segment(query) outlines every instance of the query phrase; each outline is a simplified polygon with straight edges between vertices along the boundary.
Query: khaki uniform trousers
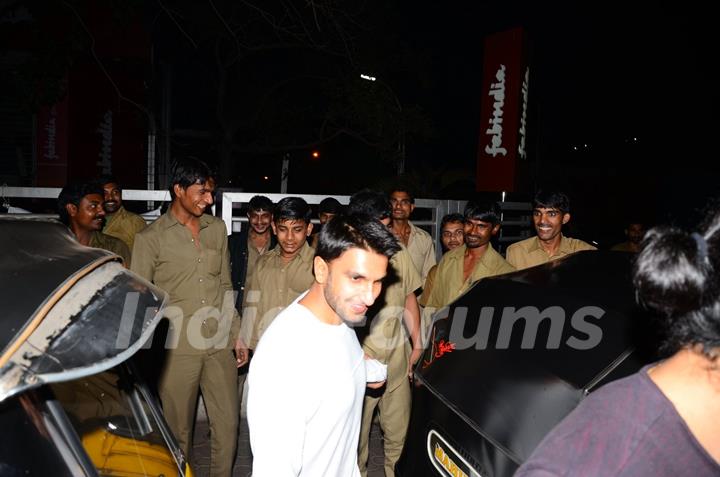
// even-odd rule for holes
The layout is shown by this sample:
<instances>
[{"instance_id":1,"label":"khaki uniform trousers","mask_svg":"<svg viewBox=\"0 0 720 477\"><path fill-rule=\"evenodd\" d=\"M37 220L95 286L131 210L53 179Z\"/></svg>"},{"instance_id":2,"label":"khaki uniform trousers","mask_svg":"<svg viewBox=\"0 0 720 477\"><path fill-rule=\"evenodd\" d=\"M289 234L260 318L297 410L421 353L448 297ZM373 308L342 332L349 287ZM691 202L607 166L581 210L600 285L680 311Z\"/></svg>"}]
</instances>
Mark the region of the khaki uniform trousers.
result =
<instances>
[{"instance_id":1,"label":"khaki uniform trousers","mask_svg":"<svg viewBox=\"0 0 720 477\"><path fill-rule=\"evenodd\" d=\"M366 394L364 401L359 444L359 469L363 477L367 477L367 465L369 453L369 438L374 412L377 407L379 415L379 423L383 434L384 448L384 469L386 477L395 477L395 465L399 459L403 448L409 423L411 407L411 391L409 382L406 378L399 386L391 391L386 391L377 397ZM372 393L372 389L367 391Z\"/></svg>"},{"instance_id":2,"label":"khaki uniform trousers","mask_svg":"<svg viewBox=\"0 0 720 477\"><path fill-rule=\"evenodd\" d=\"M214 477L231 477L235 456L238 427L238 410L237 373L236 361L231 350L227 349L211 353L195 354L181 354L169 353L159 382L159 392L163 407L163 412L168 423L185 455L189 457L198 393L199 389L202 393L210 425L211 452L210 475Z\"/></svg>"}]
</instances>

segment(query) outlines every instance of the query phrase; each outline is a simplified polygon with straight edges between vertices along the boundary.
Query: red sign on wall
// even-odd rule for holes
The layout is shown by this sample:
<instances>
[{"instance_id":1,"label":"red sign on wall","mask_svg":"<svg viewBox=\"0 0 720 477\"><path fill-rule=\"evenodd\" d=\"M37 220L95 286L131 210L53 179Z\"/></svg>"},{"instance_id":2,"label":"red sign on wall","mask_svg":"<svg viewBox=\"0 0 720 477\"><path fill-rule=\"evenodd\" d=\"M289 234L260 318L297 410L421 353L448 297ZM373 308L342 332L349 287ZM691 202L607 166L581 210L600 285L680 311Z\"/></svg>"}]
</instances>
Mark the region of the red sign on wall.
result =
<instances>
[{"instance_id":1,"label":"red sign on wall","mask_svg":"<svg viewBox=\"0 0 720 477\"><path fill-rule=\"evenodd\" d=\"M517 179L516 175L518 156L525 156L525 116L527 104L527 82L529 75L526 64L524 33L521 27L487 36L484 47L483 77L476 185L477 191L515 191Z\"/></svg>"},{"instance_id":2,"label":"red sign on wall","mask_svg":"<svg viewBox=\"0 0 720 477\"><path fill-rule=\"evenodd\" d=\"M42 187L63 187L67 181L68 157L68 149L69 99L67 94L61 101L51 106L44 106L39 109L36 116L36 142L37 174L36 185Z\"/></svg>"}]
</instances>

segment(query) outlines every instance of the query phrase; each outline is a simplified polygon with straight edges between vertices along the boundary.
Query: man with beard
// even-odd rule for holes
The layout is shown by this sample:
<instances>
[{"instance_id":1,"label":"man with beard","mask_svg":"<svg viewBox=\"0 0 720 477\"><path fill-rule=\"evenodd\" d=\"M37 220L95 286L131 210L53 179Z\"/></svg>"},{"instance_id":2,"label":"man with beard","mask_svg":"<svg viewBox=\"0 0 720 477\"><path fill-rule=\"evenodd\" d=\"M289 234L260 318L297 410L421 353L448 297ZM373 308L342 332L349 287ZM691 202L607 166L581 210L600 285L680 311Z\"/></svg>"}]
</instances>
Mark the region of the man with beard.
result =
<instances>
[{"instance_id":1,"label":"man with beard","mask_svg":"<svg viewBox=\"0 0 720 477\"><path fill-rule=\"evenodd\" d=\"M213 477L227 477L231 475L236 448L239 413L236 370L247 362L247 347L237 338L240 326L239 317L234 306L225 223L221 219L204 213L214 202L215 176L205 163L192 157L174 163L170 186L171 202L169 210L135 237L133 271L169 293L169 306L163 311L171 325L165 345L168 349L159 383L159 391L165 418L187 457L192 446L192 432L199 390L202 394L210 425L211 464L209 473Z\"/></svg>"},{"instance_id":2,"label":"man with beard","mask_svg":"<svg viewBox=\"0 0 720 477\"><path fill-rule=\"evenodd\" d=\"M415 208L415 201L413 196L407 188L397 187L391 190L389 197L392 208L391 223L391 231L406 248L424 284L430 269L436 264L435 246L432 238L429 233L411 223L409 219Z\"/></svg>"},{"instance_id":3,"label":"man with beard","mask_svg":"<svg viewBox=\"0 0 720 477\"><path fill-rule=\"evenodd\" d=\"M453 213L444 215L441 221L441 242L444 254L455 249L464 244L464 230L465 220L463 215L459 213ZM433 286L438 265L436 264L430 270L424 283L422 295L418 299L418 303L423 307L427 305L427 300L431 292Z\"/></svg>"},{"instance_id":4,"label":"man with beard","mask_svg":"<svg viewBox=\"0 0 720 477\"><path fill-rule=\"evenodd\" d=\"M305 200L299 197L286 197L278 202L274 209L272 227L273 232L276 236L278 244L275 248L260 257L252 274L248 278L244 296L242 311L243 320L241 334L243 341L248 344L250 349L254 349L264 332L281 310L291 304L299 295L307 290L313 282L312 274L314 249L308 245L307 238L312 230L311 209Z\"/></svg>"},{"instance_id":5,"label":"man with beard","mask_svg":"<svg viewBox=\"0 0 720 477\"><path fill-rule=\"evenodd\" d=\"M233 233L229 239L229 246L231 266L231 275L234 289L237 294L236 299L236 307L240 308L243 301L244 290L247 277L251 276L259 257L275 247L277 243L275 237L271 232L271 224L273 216L273 203L269 198L261 195L256 195L250 199L247 212L248 226L244 226L239 233Z\"/></svg>"},{"instance_id":6,"label":"man with beard","mask_svg":"<svg viewBox=\"0 0 720 477\"><path fill-rule=\"evenodd\" d=\"M535 197L533 203L533 222L537 236L515 243L508 247L506 254L507 261L518 270L528 268L555 260L578 251L587 250L597 250L593 246L581 240L565 237L562 233L562 226L570 221L570 210L569 199L564 193L552 191L539 191Z\"/></svg>"},{"instance_id":7,"label":"man with beard","mask_svg":"<svg viewBox=\"0 0 720 477\"><path fill-rule=\"evenodd\" d=\"M640 252L640 246L645 234L645 227L643 223L639 221L630 221L624 231L627 238L627 241L617 244L611 248L612 251L616 251L636 253Z\"/></svg>"},{"instance_id":8,"label":"man with beard","mask_svg":"<svg viewBox=\"0 0 720 477\"><path fill-rule=\"evenodd\" d=\"M116 179L110 176L103 176L98 181L104 192L104 202L103 207L106 213L103 233L118 238L127 244L129 251L133 249L135 235L146 227L146 222L142 217L125 209L122 203L122 191Z\"/></svg>"},{"instance_id":9,"label":"man with beard","mask_svg":"<svg viewBox=\"0 0 720 477\"><path fill-rule=\"evenodd\" d=\"M80 244L92 247L104 249L117 254L123 258L126 267L130 266L131 253L127 245L121 240L101 232L105 215L103 207L104 196L102 188L96 183L71 183L62 189L58 198L58 211L62 222L70 228Z\"/></svg>"},{"instance_id":10,"label":"man with beard","mask_svg":"<svg viewBox=\"0 0 720 477\"><path fill-rule=\"evenodd\" d=\"M380 294L389 260L400 248L392 234L379 222L366 215L337 215L321 230L316 254L313 260L314 280L309 290L279 314L267 330L257 348L249 371L248 423L253 456L252 476L257 477L302 476L332 476L359 477L357 450L364 390L366 386L366 360L352 327L364 320L368 309Z\"/></svg>"},{"instance_id":11,"label":"man with beard","mask_svg":"<svg viewBox=\"0 0 720 477\"><path fill-rule=\"evenodd\" d=\"M464 211L464 244L445 254L438 265L434 284L428 297L425 315L428 318L431 312L450 303L463 293L475 282L486 277L512 272L514 268L492 247L491 240L498 232L500 228L500 211L497 203L478 203L470 201Z\"/></svg>"}]
</instances>

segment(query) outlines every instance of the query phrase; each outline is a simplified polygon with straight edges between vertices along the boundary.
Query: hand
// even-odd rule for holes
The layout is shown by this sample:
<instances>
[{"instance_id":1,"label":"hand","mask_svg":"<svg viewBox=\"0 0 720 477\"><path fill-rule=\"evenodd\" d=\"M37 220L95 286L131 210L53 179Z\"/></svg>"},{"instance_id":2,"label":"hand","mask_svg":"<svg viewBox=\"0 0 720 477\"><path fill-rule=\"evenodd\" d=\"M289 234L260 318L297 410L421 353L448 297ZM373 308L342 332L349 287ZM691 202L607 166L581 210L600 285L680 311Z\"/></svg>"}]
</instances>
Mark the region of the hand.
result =
<instances>
[{"instance_id":1,"label":"hand","mask_svg":"<svg viewBox=\"0 0 720 477\"><path fill-rule=\"evenodd\" d=\"M234 351L236 359L237 367L239 368L243 366L248 362L249 356L249 351L242 339L238 338L235 342L234 347Z\"/></svg>"},{"instance_id":2,"label":"hand","mask_svg":"<svg viewBox=\"0 0 720 477\"><path fill-rule=\"evenodd\" d=\"M370 382L366 383L367 387L371 389L378 389L385 385L386 381L387 380L383 380L383 381L374 382Z\"/></svg>"},{"instance_id":3,"label":"hand","mask_svg":"<svg viewBox=\"0 0 720 477\"><path fill-rule=\"evenodd\" d=\"M417 348L413 349L409 359L407 372L408 378L413 379L413 370L416 364L422 355L424 349Z\"/></svg>"}]
</instances>

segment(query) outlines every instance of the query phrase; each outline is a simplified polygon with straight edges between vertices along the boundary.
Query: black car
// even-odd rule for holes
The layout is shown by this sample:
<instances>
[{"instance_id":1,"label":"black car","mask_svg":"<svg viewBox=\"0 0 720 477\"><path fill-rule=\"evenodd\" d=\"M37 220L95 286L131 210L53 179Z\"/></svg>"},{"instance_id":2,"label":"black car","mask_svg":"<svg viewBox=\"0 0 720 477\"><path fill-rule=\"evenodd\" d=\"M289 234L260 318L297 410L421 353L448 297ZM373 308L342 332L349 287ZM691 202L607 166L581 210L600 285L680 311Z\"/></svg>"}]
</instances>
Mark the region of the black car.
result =
<instances>
[{"instance_id":1,"label":"black car","mask_svg":"<svg viewBox=\"0 0 720 477\"><path fill-rule=\"evenodd\" d=\"M119 257L105 251L81 246L64 226L54 221L4 218L0 219L0 287L3 305L0 314L0 476L136 476L141 475L190 476L190 470L153 396L141 377L133 357L150 338L161 316L160 312L166 300L165 293L127 270Z\"/></svg>"},{"instance_id":2,"label":"black car","mask_svg":"<svg viewBox=\"0 0 720 477\"><path fill-rule=\"evenodd\" d=\"M411 420L403 455L396 468L398 475L406 477L435 476L511 476L528 457L546 434L590 393L604 384L635 372L654 359L657 340L650 317L636 304L631 279L632 256L623 252L578 252L564 259L505 275L481 280L449 306L435 313L428 348L415 370Z\"/></svg>"}]
</instances>

